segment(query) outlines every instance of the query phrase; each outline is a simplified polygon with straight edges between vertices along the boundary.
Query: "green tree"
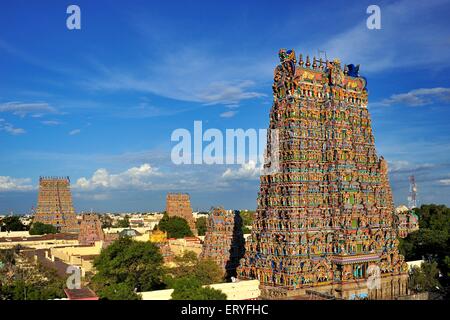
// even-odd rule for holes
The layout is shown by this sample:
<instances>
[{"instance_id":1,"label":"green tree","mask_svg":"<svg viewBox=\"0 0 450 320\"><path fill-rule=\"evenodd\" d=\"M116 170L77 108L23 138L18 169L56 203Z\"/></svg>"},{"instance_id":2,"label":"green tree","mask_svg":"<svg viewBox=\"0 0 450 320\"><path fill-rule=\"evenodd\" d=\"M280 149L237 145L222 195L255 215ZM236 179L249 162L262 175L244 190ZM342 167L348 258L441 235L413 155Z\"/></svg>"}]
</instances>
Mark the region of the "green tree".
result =
<instances>
[{"instance_id":1,"label":"green tree","mask_svg":"<svg viewBox=\"0 0 450 320\"><path fill-rule=\"evenodd\" d=\"M124 283L115 283L108 286L105 286L97 292L100 298L106 300L141 300L141 296L134 292L132 288L128 284Z\"/></svg>"},{"instance_id":2,"label":"green tree","mask_svg":"<svg viewBox=\"0 0 450 320\"><path fill-rule=\"evenodd\" d=\"M242 229L243 234L249 234L251 233L251 229L246 226L243 226Z\"/></svg>"},{"instance_id":3,"label":"green tree","mask_svg":"<svg viewBox=\"0 0 450 320\"><path fill-rule=\"evenodd\" d=\"M46 268L39 264L35 265L30 265L16 264L16 257L21 257L21 252L19 246L11 249L0 250L0 260L4 263L2 268L0 268L0 300L46 300L60 298L64 298L65 294L63 290L65 286L65 281L58 277L55 270Z\"/></svg>"},{"instance_id":4,"label":"green tree","mask_svg":"<svg viewBox=\"0 0 450 320\"><path fill-rule=\"evenodd\" d=\"M105 215L100 215L100 219L102 224L102 228L110 228L114 225L112 225L112 220L109 216Z\"/></svg>"},{"instance_id":5,"label":"green tree","mask_svg":"<svg viewBox=\"0 0 450 320\"><path fill-rule=\"evenodd\" d=\"M199 236L203 236L206 234L207 228L207 218L205 217L199 217L196 221L196 227Z\"/></svg>"},{"instance_id":6,"label":"green tree","mask_svg":"<svg viewBox=\"0 0 450 320\"><path fill-rule=\"evenodd\" d=\"M212 259L199 259L195 253L191 251L187 251L180 255L174 257L174 262L176 266L169 269L167 271L168 278L165 279L169 287L173 288L174 282L181 278L188 276L193 277L199 281L201 285L207 285L215 283L219 283L224 281L224 272Z\"/></svg>"},{"instance_id":7,"label":"green tree","mask_svg":"<svg viewBox=\"0 0 450 320\"><path fill-rule=\"evenodd\" d=\"M22 231L26 230L26 226L21 222L19 217L17 216L10 216L3 218L0 222L0 224L2 231Z\"/></svg>"},{"instance_id":8,"label":"green tree","mask_svg":"<svg viewBox=\"0 0 450 320\"><path fill-rule=\"evenodd\" d=\"M251 211L247 210L246 211L242 210L240 211L240 215L242 219L242 224L245 226L251 226L253 222L254 219L255 211Z\"/></svg>"},{"instance_id":9,"label":"green tree","mask_svg":"<svg viewBox=\"0 0 450 320\"><path fill-rule=\"evenodd\" d=\"M242 220L242 232L245 234L251 233L251 229L248 227L252 225L254 219L255 213L255 211L241 210L239 214L241 216Z\"/></svg>"},{"instance_id":10,"label":"green tree","mask_svg":"<svg viewBox=\"0 0 450 320\"><path fill-rule=\"evenodd\" d=\"M8 249L4 249L0 250L0 261L3 262L4 266L7 265L15 265L15 255L19 250L19 249L16 245L16 247Z\"/></svg>"},{"instance_id":11,"label":"green tree","mask_svg":"<svg viewBox=\"0 0 450 320\"><path fill-rule=\"evenodd\" d=\"M163 278L164 274L163 263L163 258L158 248L155 244L148 242L139 242L127 237L115 241L105 249L101 253L94 261L94 266L97 272L92 279L94 290L109 294L116 291L123 293L125 286L133 291L135 290L140 292L160 289L164 287ZM114 286L112 285L124 284L121 287ZM111 289L107 289L108 286L113 286ZM102 298L107 298L107 296L99 296Z\"/></svg>"},{"instance_id":12,"label":"green tree","mask_svg":"<svg viewBox=\"0 0 450 320\"><path fill-rule=\"evenodd\" d=\"M436 262L425 262L419 267L414 267L411 272L409 285L411 289L417 292L430 291L435 291L439 286L438 276L439 274L438 266Z\"/></svg>"},{"instance_id":13,"label":"green tree","mask_svg":"<svg viewBox=\"0 0 450 320\"><path fill-rule=\"evenodd\" d=\"M160 221L158 225L159 230L166 231L169 238L182 238L188 236L194 236L186 220L180 217L174 216L170 217L165 213L163 217Z\"/></svg>"},{"instance_id":14,"label":"green tree","mask_svg":"<svg viewBox=\"0 0 450 320\"><path fill-rule=\"evenodd\" d=\"M50 224L45 224L40 222L36 222L34 223L33 223L29 231L30 235L38 235L49 234L53 234L57 233L57 231L56 227Z\"/></svg>"},{"instance_id":15,"label":"green tree","mask_svg":"<svg viewBox=\"0 0 450 320\"><path fill-rule=\"evenodd\" d=\"M414 260L425 259L437 262L437 266L443 275L439 279L442 294L448 298L450 295L450 257L450 241L450 209L443 205L437 205L431 204L429 205L423 205L419 208L414 209L416 214L419 218L419 230L411 233L404 239L400 239L400 252L404 255L406 260ZM415 271L414 277L421 279L424 275Z\"/></svg>"},{"instance_id":16,"label":"green tree","mask_svg":"<svg viewBox=\"0 0 450 320\"><path fill-rule=\"evenodd\" d=\"M174 278L179 278L188 275L192 274L198 262L197 254L192 251L188 250L183 253L184 254L174 256L173 262L176 265L168 270L168 274Z\"/></svg>"},{"instance_id":17,"label":"green tree","mask_svg":"<svg viewBox=\"0 0 450 320\"><path fill-rule=\"evenodd\" d=\"M130 225L129 221L129 217L127 216L126 215L123 219L119 220L118 221L116 225L116 227L121 228L128 228Z\"/></svg>"},{"instance_id":18,"label":"green tree","mask_svg":"<svg viewBox=\"0 0 450 320\"><path fill-rule=\"evenodd\" d=\"M58 299L66 297L63 289L64 287L64 282L60 280L41 281L36 283L28 283L21 279L19 279L8 285L0 287L0 300L47 300Z\"/></svg>"},{"instance_id":19,"label":"green tree","mask_svg":"<svg viewBox=\"0 0 450 320\"><path fill-rule=\"evenodd\" d=\"M214 260L208 259L200 259L197 263L194 270L194 276L199 280L202 285L206 285L210 284L219 283L224 281L224 273Z\"/></svg>"},{"instance_id":20,"label":"green tree","mask_svg":"<svg viewBox=\"0 0 450 320\"><path fill-rule=\"evenodd\" d=\"M187 276L175 280L173 286L174 290L171 296L173 300L226 300L226 295L222 291L218 290L208 287L202 287L201 282L196 278L192 276Z\"/></svg>"}]
</instances>

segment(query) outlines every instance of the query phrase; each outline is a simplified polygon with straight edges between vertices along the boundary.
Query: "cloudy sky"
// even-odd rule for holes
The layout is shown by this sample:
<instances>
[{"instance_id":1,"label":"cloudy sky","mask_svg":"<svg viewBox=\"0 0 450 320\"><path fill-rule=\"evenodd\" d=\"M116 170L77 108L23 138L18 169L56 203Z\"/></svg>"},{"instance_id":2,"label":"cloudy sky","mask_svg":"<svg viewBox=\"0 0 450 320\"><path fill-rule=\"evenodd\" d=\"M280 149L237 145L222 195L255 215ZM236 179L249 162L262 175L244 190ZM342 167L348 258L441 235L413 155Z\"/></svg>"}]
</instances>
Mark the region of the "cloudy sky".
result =
<instances>
[{"instance_id":1,"label":"cloudy sky","mask_svg":"<svg viewBox=\"0 0 450 320\"><path fill-rule=\"evenodd\" d=\"M193 129L194 120L202 121L204 129L251 128L266 129L271 105L271 82L279 48L293 48L298 53L317 55L318 50L326 51L328 58L340 57L343 63L361 64L360 72L368 79L369 102L378 153L386 158L390 165L390 177L396 204L405 203L408 191L408 175L415 174L418 185L420 203L442 203L450 205L450 26L448 22L449 1L378 1L381 11L381 31L366 28L367 8L374 1L282 1L194 1L74 1L81 9L81 30L67 30L66 23L68 2L44 0L34 1L2 1L0 13L0 212L28 213L36 204L38 176L70 176L76 209L106 211L162 210L167 191L190 192L193 209L207 209L214 205L222 205L228 208L255 208L260 164L251 162L244 165L173 165L169 157L174 144L170 135L177 128Z\"/></svg>"}]
</instances>

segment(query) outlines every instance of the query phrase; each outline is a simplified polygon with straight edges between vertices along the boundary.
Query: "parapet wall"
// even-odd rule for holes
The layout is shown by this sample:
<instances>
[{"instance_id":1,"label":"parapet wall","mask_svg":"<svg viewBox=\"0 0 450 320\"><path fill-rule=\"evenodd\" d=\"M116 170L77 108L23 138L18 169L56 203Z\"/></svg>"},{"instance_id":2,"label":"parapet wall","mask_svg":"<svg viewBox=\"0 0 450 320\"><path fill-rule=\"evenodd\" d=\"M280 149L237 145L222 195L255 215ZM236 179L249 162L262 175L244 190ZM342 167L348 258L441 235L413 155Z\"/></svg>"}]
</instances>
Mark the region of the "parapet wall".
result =
<instances>
[{"instance_id":1,"label":"parapet wall","mask_svg":"<svg viewBox=\"0 0 450 320\"><path fill-rule=\"evenodd\" d=\"M227 295L227 300L252 300L256 299L260 296L261 292L259 288L259 280L250 280L246 281L242 281L231 283L223 283L213 284L208 286L215 289L220 290ZM144 292L139 293L142 295L142 300L170 300L174 289L168 289L164 290L160 290Z\"/></svg>"}]
</instances>

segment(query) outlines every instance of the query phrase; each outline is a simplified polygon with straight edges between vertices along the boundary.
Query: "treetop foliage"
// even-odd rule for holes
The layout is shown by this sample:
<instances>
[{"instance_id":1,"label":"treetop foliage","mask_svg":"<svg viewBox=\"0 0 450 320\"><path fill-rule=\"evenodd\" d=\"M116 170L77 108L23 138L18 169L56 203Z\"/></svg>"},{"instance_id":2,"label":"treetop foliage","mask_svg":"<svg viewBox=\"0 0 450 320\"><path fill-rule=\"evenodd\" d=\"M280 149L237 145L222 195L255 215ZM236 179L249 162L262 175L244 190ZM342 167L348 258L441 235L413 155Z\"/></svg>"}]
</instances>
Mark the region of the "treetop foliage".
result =
<instances>
[{"instance_id":1,"label":"treetop foliage","mask_svg":"<svg viewBox=\"0 0 450 320\"><path fill-rule=\"evenodd\" d=\"M218 290L208 287L203 287L200 280L193 276L185 276L174 281L173 286L174 290L172 294L172 300L226 300L226 296L222 291Z\"/></svg>"},{"instance_id":2,"label":"treetop foliage","mask_svg":"<svg viewBox=\"0 0 450 320\"><path fill-rule=\"evenodd\" d=\"M100 298L112 299L137 291L141 292L144 291L156 290L164 288L163 277L163 258L157 246L150 242L139 242L126 237L115 241L105 249L101 253L94 261L94 266L97 270L97 274L93 276L92 281L98 291ZM128 288L128 293L124 289Z\"/></svg>"},{"instance_id":3,"label":"treetop foliage","mask_svg":"<svg viewBox=\"0 0 450 320\"><path fill-rule=\"evenodd\" d=\"M56 227L50 224L45 224L40 222L36 222L34 223L33 223L29 231L30 235L38 235L51 234L55 234L58 232L57 231Z\"/></svg>"},{"instance_id":4,"label":"treetop foliage","mask_svg":"<svg viewBox=\"0 0 450 320\"><path fill-rule=\"evenodd\" d=\"M183 238L187 236L194 236L186 220L180 217L175 216L169 217L166 212L163 217L160 221L158 225L158 229L162 231L166 231L169 238Z\"/></svg>"},{"instance_id":5,"label":"treetop foliage","mask_svg":"<svg viewBox=\"0 0 450 320\"><path fill-rule=\"evenodd\" d=\"M2 232L3 231L23 231L27 230L26 226L21 222L20 217L16 216L7 216L0 220L0 224Z\"/></svg>"}]
</instances>

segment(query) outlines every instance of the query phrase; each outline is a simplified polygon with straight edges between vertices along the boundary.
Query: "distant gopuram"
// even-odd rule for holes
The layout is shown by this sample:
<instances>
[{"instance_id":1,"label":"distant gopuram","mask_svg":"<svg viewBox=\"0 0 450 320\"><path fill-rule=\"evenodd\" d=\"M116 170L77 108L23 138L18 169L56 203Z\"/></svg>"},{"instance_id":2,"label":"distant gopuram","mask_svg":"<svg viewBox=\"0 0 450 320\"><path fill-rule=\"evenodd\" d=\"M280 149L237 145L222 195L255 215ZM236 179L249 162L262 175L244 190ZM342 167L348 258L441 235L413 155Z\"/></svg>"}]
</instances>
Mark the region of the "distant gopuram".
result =
<instances>
[{"instance_id":1,"label":"distant gopuram","mask_svg":"<svg viewBox=\"0 0 450 320\"><path fill-rule=\"evenodd\" d=\"M105 241L105 235L102 228L102 224L97 214L90 213L92 214L83 214L82 219L80 223L80 231L78 240L81 245L94 245L96 241Z\"/></svg>"},{"instance_id":2,"label":"distant gopuram","mask_svg":"<svg viewBox=\"0 0 450 320\"><path fill-rule=\"evenodd\" d=\"M398 232L398 237L402 238L406 238L409 233L419 230L419 219L417 215L414 210L415 209L410 209L403 205L396 208L395 210L398 221L397 220Z\"/></svg>"},{"instance_id":3,"label":"distant gopuram","mask_svg":"<svg viewBox=\"0 0 450 320\"><path fill-rule=\"evenodd\" d=\"M279 53L280 63L274 70L273 96L274 100L271 111L264 171L260 178L260 190L258 194L256 215L251 234L247 241L246 254L238 270L238 276L242 279L260 279L263 295L269 298L306 294L316 291L338 298L349 299L388 299L407 294L408 267L398 250L397 230L387 164L383 157L377 157L369 113L367 108L368 96L366 79L358 75L359 66L347 65L342 68L339 60L328 61L306 58L306 62L299 56L298 64L293 50L282 49Z\"/></svg>"},{"instance_id":4,"label":"distant gopuram","mask_svg":"<svg viewBox=\"0 0 450 320\"><path fill-rule=\"evenodd\" d=\"M188 222L190 228L194 233L196 232L195 221L193 216L190 202L190 198L189 194L185 193L168 193L166 199L166 211L169 217L176 216L180 217L184 219Z\"/></svg>"},{"instance_id":5,"label":"distant gopuram","mask_svg":"<svg viewBox=\"0 0 450 320\"><path fill-rule=\"evenodd\" d=\"M39 182L39 187L38 202L33 222L39 222L55 226L59 232L71 232L76 233L80 231L72 201L72 197L70 189L70 181L69 177L40 177Z\"/></svg>"},{"instance_id":6,"label":"distant gopuram","mask_svg":"<svg viewBox=\"0 0 450 320\"><path fill-rule=\"evenodd\" d=\"M245 242L242 230L242 220L239 214L237 214L233 211L228 211L219 207L217 208L213 208L207 221L207 229L200 258L203 259L210 259L216 262L223 271L226 278L235 277L236 275L236 269L239 265L239 261L243 257L245 250Z\"/></svg>"}]
</instances>

